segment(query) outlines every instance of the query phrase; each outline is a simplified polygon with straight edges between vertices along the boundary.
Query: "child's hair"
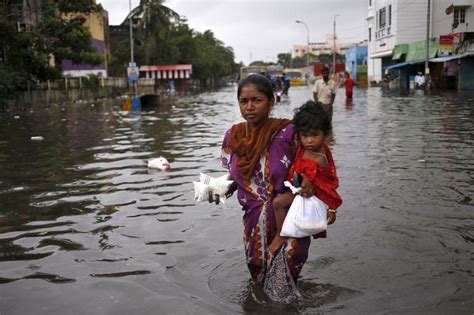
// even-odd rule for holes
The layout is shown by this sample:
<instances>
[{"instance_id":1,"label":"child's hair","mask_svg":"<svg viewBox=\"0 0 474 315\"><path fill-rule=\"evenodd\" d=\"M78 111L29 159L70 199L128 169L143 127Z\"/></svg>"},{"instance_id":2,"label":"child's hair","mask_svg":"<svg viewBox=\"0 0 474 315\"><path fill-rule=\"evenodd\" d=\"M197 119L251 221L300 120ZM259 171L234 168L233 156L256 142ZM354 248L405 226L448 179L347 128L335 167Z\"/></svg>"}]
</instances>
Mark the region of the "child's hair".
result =
<instances>
[{"instance_id":1,"label":"child's hair","mask_svg":"<svg viewBox=\"0 0 474 315\"><path fill-rule=\"evenodd\" d=\"M262 75L258 74L252 74L243 79L239 84L237 93L237 97L239 98L242 90L245 86L250 85L254 85L258 91L264 94L268 97L269 100L274 100L273 88L272 84L269 80L269 79Z\"/></svg>"},{"instance_id":2,"label":"child's hair","mask_svg":"<svg viewBox=\"0 0 474 315\"><path fill-rule=\"evenodd\" d=\"M299 133L308 131L312 129L318 129L322 130L325 135L329 134L332 127L328 115L324 109L321 102L316 102L309 100L300 107L294 110L295 113L293 119L294 126L294 130Z\"/></svg>"}]
</instances>

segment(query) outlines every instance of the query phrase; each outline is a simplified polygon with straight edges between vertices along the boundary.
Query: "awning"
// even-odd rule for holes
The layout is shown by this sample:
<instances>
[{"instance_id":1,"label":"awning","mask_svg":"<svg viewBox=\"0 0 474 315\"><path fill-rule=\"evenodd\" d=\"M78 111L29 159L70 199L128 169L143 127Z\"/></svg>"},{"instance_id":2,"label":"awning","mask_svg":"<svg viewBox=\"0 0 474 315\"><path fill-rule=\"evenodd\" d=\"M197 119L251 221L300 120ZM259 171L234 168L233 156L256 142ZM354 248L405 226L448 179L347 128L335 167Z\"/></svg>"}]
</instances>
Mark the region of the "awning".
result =
<instances>
[{"instance_id":1,"label":"awning","mask_svg":"<svg viewBox=\"0 0 474 315\"><path fill-rule=\"evenodd\" d=\"M474 56L474 52L468 52L470 53L465 53L463 54L446 56L434 58L429 60L431 62L444 62L448 61L462 58L472 56Z\"/></svg>"},{"instance_id":2,"label":"awning","mask_svg":"<svg viewBox=\"0 0 474 315\"><path fill-rule=\"evenodd\" d=\"M393 51L392 49L388 50L387 50L371 54L370 58L380 58L384 57L391 56Z\"/></svg>"},{"instance_id":3,"label":"awning","mask_svg":"<svg viewBox=\"0 0 474 315\"><path fill-rule=\"evenodd\" d=\"M420 41L416 42L410 43L408 45L408 51L406 55L406 61L411 61L424 60L426 57L426 41ZM431 39L429 42L429 57L430 59L435 57L437 52L438 52L438 43L436 39Z\"/></svg>"},{"instance_id":4,"label":"awning","mask_svg":"<svg viewBox=\"0 0 474 315\"><path fill-rule=\"evenodd\" d=\"M396 64L395 64L385 67L385 69L392 69L401 67L414 64L421 63L425 61L423 60L420 60L416 61L407 61Z\"/></svg>"},{"instance_id":5,"label":"awning","mask_svg":"<svg viewBox=\"0 0 474 315\"><path fill-rule=\"evenodd\" d=\"M405 55L408 51L408 44L399 44L394 47L392 60L397 60L401 58L404 53Z\"/></svg>"},{"instance_id":6,"label":"awning","mask_svg":"<svg viewBox=\"0 0 474 315\"><path fill-rule=\"evenodd\" d=\"M144 65L140 66L140 73L142 77L154 79L190 79L192 72L192 64L178 64L176 65Z\"/></svg>"}]
</instances>

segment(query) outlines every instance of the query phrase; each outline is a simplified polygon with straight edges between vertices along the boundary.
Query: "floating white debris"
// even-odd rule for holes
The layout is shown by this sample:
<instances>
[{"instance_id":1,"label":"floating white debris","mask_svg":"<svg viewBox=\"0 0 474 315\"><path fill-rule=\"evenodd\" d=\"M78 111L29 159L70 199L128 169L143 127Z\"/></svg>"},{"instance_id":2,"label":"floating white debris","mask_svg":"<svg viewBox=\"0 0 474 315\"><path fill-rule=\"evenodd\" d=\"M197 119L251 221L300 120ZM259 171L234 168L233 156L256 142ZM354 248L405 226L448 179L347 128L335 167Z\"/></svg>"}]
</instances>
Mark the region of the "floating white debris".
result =
<instances>
[{"instance_id":1,"label":"floating white debris","mask_svg":"<svg viewBox=\"0 0 474 315\"><path fill-rule=\"evenodd\" d=\"M14 118L15 119L19 119L21 117L19 115L15 115Z\"/></svg>"},{"instance_id":2,"label":"floating white debris","mask_svg":"<svg viewBox=\"0 0 474 315\"><path fill-rule=\"evenodd\" d=\"M419 162L423 163L427 161L423 159L419 159L418 162Z\"/></svg>"},{"instance_id":3,"label":"floating white debris","mask_svg":"<svg viewBox=\"0 0 474 315\"><path fill-rule=\"evenodd\" d=\"M148 161L148 167L162 170L169 170L170 168L170 164L167 159L161 156L159 157Z\"/></svg>"},{"instance_id":4,"label":"floating white debris","mask_svg":"<svg viewBox=\"0 0 474 315\"><path fill-rule=\"evenodd\" d=\"M31 139L33 141L42 141L45 139L41 136L32 136Z\"/></svg>"}]
</instances>

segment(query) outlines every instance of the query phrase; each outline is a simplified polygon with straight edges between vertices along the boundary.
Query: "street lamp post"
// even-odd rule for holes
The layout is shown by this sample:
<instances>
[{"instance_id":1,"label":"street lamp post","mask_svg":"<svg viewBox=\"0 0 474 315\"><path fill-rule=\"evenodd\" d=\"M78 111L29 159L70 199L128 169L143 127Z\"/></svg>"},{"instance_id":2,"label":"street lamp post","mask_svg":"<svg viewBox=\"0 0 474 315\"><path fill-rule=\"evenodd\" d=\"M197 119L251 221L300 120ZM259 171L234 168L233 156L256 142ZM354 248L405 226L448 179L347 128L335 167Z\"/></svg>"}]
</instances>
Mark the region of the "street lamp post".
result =
<instances>
[{"instance_id":1,"label":"street lamp post","mask_svg":"<svg viewBox=\"0 0 474 315\"><path fill-rule=\"evenodd\" d=\"M127 73L128 78L131 85L132 92L135 96L137 93L137 84L136 80L137 80L139 75L139 71L137 67L136 66L134 59L134 50L133 29L132 7L132 2L133 1L129 0L129 25L130 47L130 61ZM133 101L133 96L132 98L132 103ZM133 79L132 76L132 72L133 74Z\"/></svg>"},{"instance_id":2,"label":"street lamp post","mask_svg":"<svg viewBox=\"0 0 474 315\"><path fill-rule=\"evenodd\" d=\"M296 23L303 24L305 26L307 34L307 59L306 57L307 61L307 65L309 68L309 49L310 51L309 42L309 29L306 23L303 22L299 20L296 20Z\"/></svg>"},{"instance_id":3,"label":"street lamp post","mask_svg":"<svg viewBox=\"0 0 474 315\"><path fill-rule=\"evenodd\" d=\"M338 14L337 13L334 17L333 26L333 63L333 70L332 68L333 79L334 79L336 71L336 17L340 15Z\"/></svg>"},{"instance_id":4,"label":"street lamp post","mask_svg":"<svg viewBox=\"0 0 474 315\"><path fill-rule=\"evenodd\" d=\"M133 33L133 29L132 12L132 7L131 0L129 0L129 26L130 44L130 53L131 65L135 64L134 63L134 52Z\"/></svg>"}]
</instances>

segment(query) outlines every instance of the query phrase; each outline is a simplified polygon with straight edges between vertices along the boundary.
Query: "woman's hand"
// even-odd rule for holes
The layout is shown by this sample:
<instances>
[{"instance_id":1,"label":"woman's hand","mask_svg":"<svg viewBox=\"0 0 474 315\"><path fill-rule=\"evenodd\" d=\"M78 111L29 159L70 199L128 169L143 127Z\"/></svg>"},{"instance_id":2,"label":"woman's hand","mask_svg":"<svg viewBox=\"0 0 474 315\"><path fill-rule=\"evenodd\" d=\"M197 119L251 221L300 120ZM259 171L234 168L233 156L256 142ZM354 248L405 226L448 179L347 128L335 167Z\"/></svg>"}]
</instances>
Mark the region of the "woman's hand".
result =
<instances>
[{"instance_id":1,"label":"woman's hand","mask_svg":"<svg viewBox=\"0 0 474 315\"><path fill-rule=\"evenodd\" d=\"M226 198L230 198L237 189L237 186L235 182L233 182L229 187L225 195ZM208 194L208 199L209 203L215 203L217 206L220 202L219 195L213 195L211 191Z\"/></svg>"},{"instance_id":2,"label":"woman's hand","mask_svg":"<svg viewBox=\"0 0 474 315\"><path fill-rule=\"evenodd\" d=\"M328 209L327 216L328 221L328 225L329 225L333 224L336 220L336 210L330 209Z\"/></svg>"},{"instance_id":3,"label":"woman's hand","mask_svg":"<svg viewBox=\"0 0 474 315\"><path fill-rule=\"evenodd\" d=\"M314 195L315 191L314 192L314 187L310 180L303 174L302 174L301 191L301 196L308 198Z\"/></svg>"},{"instance_id":4,"label":"woman's hand","mask_svg":"<svg viewBox=\"0 0 474 315\"><path fill-rule=\"evenodd\" d=\"M230 198L237 189L237 184L234 182L232 182L232 183L229 187L228 191L225 193L225 197L228 198Z\"/></svg>"}]
</instances>

